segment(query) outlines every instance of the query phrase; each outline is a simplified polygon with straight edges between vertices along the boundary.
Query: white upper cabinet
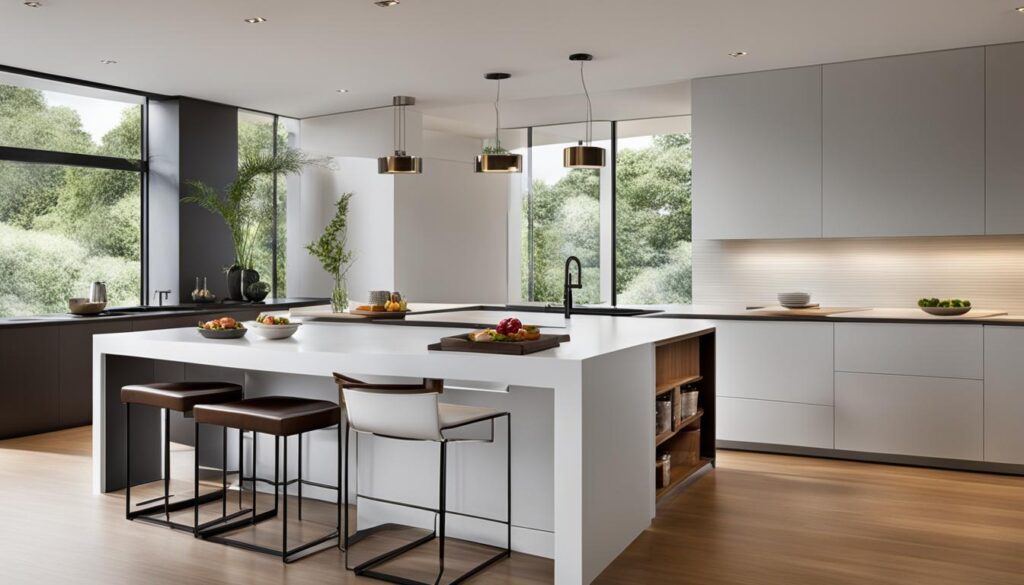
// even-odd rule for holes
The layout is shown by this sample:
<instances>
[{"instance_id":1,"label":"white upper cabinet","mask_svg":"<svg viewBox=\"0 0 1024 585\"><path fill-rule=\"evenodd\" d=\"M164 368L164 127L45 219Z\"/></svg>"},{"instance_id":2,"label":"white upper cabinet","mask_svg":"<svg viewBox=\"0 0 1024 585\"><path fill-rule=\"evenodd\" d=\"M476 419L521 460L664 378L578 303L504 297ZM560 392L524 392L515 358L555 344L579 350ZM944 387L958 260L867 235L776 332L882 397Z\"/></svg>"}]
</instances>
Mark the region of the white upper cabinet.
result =
<instances>
[{"instance_id":1,"label":"white upper cabinet","mask_svg":"<svg viewBox=\"0 0 1024 585\"><path fill-rule=\"evenodd\" d=\"M971 48L826 65L823 69L823 201L823 235L827 237L966 235L985 234L985 48Z\"/></svg>"},{"instance_id":2,"label":"white upper cabinet","mask_svg":"<svg viewBox=\"0 0 1024 585\"><path fill-rule=\"evenodd\" d=\"M1024 234L1024 43L986 47L986 96L987 102L986 113L987 169L986 234Z\"/></svg>"},{"instance_id":3,"label":"white upper cabinet","mask_svg":"<svg viewBox=\"0 0 1024 585\"><path fill-rule=\"evenodd\" d=\"M694 80L693 87L693 233L696 239L808 238L821 236L821 67L816 66Z\"/></svg>"}]
</instances>

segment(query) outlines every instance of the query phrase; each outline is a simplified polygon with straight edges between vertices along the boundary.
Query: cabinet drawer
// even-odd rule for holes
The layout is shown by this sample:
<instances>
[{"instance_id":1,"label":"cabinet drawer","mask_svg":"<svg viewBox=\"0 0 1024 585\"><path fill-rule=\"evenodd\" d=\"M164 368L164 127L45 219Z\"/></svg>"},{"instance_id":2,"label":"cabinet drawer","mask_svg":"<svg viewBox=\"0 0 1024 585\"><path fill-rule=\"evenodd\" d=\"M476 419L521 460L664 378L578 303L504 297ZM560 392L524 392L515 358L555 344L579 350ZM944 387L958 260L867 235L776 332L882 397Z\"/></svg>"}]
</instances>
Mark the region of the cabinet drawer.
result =
<instances>
[{"instance_id":1,"label":"cabinet drawer","mask_svg":"<svg viewBox=\"0 0 1024 585\"><path fill-rule=\"evenodd\" d=\"M983 333L981 325L897 324L865 323L838 323L835 327L835 367L837 371L974 379L983 379Z\"/></svg>"},{"instance_id":2,"label":"cabinet drawer","mask_svg":"<svg viewBox=\"0 0 1024 585\"><path fill-rule=\"evenodd\" d=\"M977 380L850 373L836 373L835 444L837 449L865 452L980 461L983 456L983 383Z\"/></svg>"},{"instance_id":3,"label":"cabinet drawer","mask_svg":"<svg viewBox=\"0 0 1024 585\"><path fill-rule=\"evenodd\" d=\"M833 448L833 407L813 405L733 398L720 398L716 401L717 417L717 438L722 440L785 445L829 449Z\"/></svg>"},{"instance_id":4,"label":"cabinet drawer","mask_svg":"<svg viewBox=\"0 0 1024 585\"><path fill-rule=\"evenodd\" d=\"M716 350L719 363L728 365L717 371L716 392L719 396L824 405L831 406L833 402L833 323L731 321L717 321L716 326Z\"/></svg>"}]
</instances>

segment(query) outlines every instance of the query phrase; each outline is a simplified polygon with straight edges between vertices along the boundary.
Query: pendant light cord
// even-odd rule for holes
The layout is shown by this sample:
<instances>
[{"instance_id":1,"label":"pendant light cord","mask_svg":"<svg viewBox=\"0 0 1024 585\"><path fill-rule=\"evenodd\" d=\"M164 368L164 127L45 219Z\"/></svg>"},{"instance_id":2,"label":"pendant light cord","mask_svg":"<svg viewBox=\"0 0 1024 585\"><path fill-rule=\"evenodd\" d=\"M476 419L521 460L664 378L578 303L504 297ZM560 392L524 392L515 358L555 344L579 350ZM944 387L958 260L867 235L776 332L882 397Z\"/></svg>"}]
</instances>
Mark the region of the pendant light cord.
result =
<instances>
[{"instance_id":1,"label":"pendant light cord","mask_svg":"<svg viewBox=\"0 0 1024 585\"><path fill-rule=\"evenodd\" d=\"M580 61L580 71L581 83L584 90L587 102L587 112L586 135L586 144L591 146L592 138L592 107L591 100L585 80L584 71L584 65L585 61Z\"/></svg>"},{"instance_id":2,"label":"pendant light cord","mask_svg":"<svg viewBox=\"0 0 1024 585\"><path fill-rule=\"evenodd\" d=\"M501 152L500 137L500 110L499 108L501 79L497 79L497 90L496 99L494 105L496 117L495 136L496 147L497 151Z\"/></svg>"}]
</instances>

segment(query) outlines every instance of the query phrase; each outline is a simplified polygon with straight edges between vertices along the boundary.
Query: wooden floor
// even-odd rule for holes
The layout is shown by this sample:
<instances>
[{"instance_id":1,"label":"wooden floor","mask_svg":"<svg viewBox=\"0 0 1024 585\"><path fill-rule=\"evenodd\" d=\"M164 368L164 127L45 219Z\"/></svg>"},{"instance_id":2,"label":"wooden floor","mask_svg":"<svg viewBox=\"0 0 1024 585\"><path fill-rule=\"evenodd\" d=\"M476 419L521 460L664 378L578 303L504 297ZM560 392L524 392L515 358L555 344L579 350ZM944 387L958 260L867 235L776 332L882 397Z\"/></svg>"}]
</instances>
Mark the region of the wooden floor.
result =
<instances>
[{"instance_id":1,"label":"wooden floor","mask_svg":"<svg viewBox=\"0 0 1024 585\"><path fill-rule=\"evenodd\" d=\"M603 584L797 585L888 584L1024 585L1024 478L722 451L718 468L691 486L661 501L657 520L597 581ZM91 495L91 429L85 428L0 442L0 582L6 585L62 583L145 584L234 584L371 583L344 571L342 555L333 549L285 567L275 558L193 539L189 535L124 520L122 495ZM472 583L528 585L551 582L551 561L515 554L474 579ZM307 505L306 519L328 521L331 510ZM248 535L255 540L273 539L276 527L267 525L264 533ZM320 527L311 522L302 528L313 535Z\"/></svg>"}]
</instances>

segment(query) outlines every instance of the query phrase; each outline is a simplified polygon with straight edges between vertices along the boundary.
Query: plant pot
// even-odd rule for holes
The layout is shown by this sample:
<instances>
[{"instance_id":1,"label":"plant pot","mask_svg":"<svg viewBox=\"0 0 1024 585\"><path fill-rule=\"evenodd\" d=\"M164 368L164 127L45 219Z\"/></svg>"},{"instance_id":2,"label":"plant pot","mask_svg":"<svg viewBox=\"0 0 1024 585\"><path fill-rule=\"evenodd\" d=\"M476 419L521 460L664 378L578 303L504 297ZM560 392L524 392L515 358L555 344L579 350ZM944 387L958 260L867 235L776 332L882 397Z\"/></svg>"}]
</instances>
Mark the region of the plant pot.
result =
<instances>
[{"instance_id":1,"label":"plant pot","mask_svg":"<svg viewBox=\"0 0 1024 585\"><path fill-rule=\"evenodd\" d=\"M240 301L244 300L241 283L242 268L236 265L232 265L226 272L227 286L227 300Z\"/></svg>"},{"instance_id":2,"label":"plant pot","mask_svg":"<svg viewBox=\"0 0 1024 585\"><path fill-rule=\"evenodd\" d=\"M250 286L260 281L260 274L254 269L242 269L240 276L240 285L239 289L244 301L253 301L254 299L250 297L248 293Z\"/></svg>"}]
</instances>

